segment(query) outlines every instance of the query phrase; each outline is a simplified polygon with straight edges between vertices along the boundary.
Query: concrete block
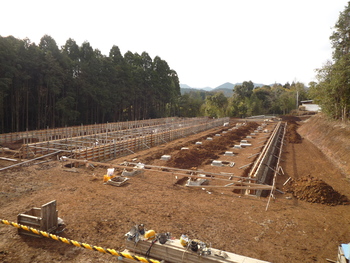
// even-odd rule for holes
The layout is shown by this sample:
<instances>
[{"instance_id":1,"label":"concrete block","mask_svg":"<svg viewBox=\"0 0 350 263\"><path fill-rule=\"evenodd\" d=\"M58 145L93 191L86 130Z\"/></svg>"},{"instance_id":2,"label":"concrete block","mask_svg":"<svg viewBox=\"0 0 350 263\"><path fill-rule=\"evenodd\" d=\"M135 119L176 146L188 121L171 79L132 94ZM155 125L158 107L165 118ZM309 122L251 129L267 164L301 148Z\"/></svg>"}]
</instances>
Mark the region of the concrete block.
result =
<instances>
[{"instance_id":1,"label":"concrete block","mask_svg":"<svg viewBox=\"0 0 350 263\"><path fill-rule=\"evenodd\" d=\"M211 165L214 166L221 166L219 167L224 166L222 162L223 161L213 160Z\"/></svg>"},{"instance_id":2,"label":"concrete block","mask_svg":"<svg viewBox=\"0 0 350 263\"><path fill-rule=\"evenodd\" d=\"M186 184L186 186L190 186L193 185L197 186L201 185L209 183L208 182L208 180L206 179L199 179L193 180L189 179Z\"/></svg>"},{"instance_id":3,"label":"concrete block","mask_svg":"<svg viewBox=\"0 0 350 263\"><path fill-rule=\"evenodd\" d=\"M162 157L161 155L161 160L163 160L167 161L171 159L171 156L169 155L163 155Z\"/></svg>"},{"instance_id":4,"label":"concrete block","mask_svg":"<svg viewBox=\"0 0 350 263\"><path fill-rule=\"evenodd\" d=\"M130 177L135 176L142 173L144 172L140 170L136 170L128 171L124 169L121 175L123 176Z\"/></svg>"}]
</instances>

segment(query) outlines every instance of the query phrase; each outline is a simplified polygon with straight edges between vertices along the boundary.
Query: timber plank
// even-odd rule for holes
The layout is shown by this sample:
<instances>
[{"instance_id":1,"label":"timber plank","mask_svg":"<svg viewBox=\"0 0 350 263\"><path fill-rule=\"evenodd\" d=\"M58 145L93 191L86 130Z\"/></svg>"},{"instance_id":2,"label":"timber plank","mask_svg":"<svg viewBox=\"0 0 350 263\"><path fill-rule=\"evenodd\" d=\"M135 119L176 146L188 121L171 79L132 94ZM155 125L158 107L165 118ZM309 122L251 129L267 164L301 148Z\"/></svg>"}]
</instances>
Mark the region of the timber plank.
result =
<instances>
[{"instance_id":1,"label":"timber plank","mask_svg":"<svg viewBox=\"0 0 350 263\"><path fill-rule=\"evenodd\" d=\"M212 248L211 249L211 255L202 256L197 253L183 247L181 244L179 238L171 241L161 245L158 241L153 244L150 250L149 249L151 245L151 241L141 240L136 243L136 245L134 241L126 240L126 249L142 255L146 255L147 251L149 250L149 257L161 260L165 260L166 262L173 263L185 262L188 263L254 263L269 263L269 262L240 255L224 251L228 257L226 258L215 256L215 255L222 251Z\"/></svg>"}]
</instances>

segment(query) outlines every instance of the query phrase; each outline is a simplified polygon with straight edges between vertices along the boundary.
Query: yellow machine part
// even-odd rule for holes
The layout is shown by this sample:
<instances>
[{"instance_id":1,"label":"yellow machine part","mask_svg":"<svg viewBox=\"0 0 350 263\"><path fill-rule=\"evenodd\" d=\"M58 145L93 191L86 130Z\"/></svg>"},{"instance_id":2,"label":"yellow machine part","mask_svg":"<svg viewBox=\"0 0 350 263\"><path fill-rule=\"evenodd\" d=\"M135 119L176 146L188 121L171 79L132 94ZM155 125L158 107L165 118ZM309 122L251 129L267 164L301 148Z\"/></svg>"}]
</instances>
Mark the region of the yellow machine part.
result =
<instances>
[{"instance_id":1,"label":"yellow machine part","mask_svg":"<svg viewBox=\"0 0 350 263\"><path fill-rule=\"evenodd\" d=\"M154 230L148 230L147 232L146 230L144 237L149 240L151 240L155 239L156 235L156 234Z\"/></svg>"}]
</instances>

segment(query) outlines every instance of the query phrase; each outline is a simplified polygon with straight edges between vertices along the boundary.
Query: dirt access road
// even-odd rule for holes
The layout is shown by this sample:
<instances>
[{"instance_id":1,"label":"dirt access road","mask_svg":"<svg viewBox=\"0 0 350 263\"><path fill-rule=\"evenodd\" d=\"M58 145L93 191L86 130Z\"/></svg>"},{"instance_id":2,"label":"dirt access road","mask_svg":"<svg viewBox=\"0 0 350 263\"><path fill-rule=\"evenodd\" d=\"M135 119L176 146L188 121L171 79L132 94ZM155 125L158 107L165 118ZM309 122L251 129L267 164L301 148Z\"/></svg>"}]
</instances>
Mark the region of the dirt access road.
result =
<instances>
[{"instance_id":1,"label":"dirt access road","mask_svg":"<svg viewBox=\"0 0 350 263\"><path fill-rule=\"evenodd\" d=\"M326 262L326 258L336 260L338 244L349 242L350 232L350 210L348 205L331 205L307 202L294 197L291 193L282 194L278 192L266 211L268 199L242 195L226 189L193 189L179 185L175 175L153 171L146 171L141 175L130 178L129 183L122 187L104 185L102 179L107 167L87 168L83 166L76 169L78 173L68 172L58 160L40 164L14 168L0 172L0 218L16 222L17 214L42 205L52 200L57 200L58 215L66 222L66 230L59 235L82 242L123 251L125 242L125 234L135 224L143 223L147 229L153 229L158 233L169 232L178 239L182 234L211 243L212 247L247 256L273 262ZM236 176L245 172L238 167L250 162L249 157L259 150L249 147L235 151L236 156L222 156L225 150L232 150L232 146L244 135L251 132L257 126L253 126L246 130L234 130L216 137L225 127L220 127L175 141L113 161L110 166L134 159L149 165L166 166L172 164L159 160L163 154L168 154L183 161L177 163L183 168L182 164L189 162L197 169L213 172L234 172ZM117 257L72 246L46 238L36 238L18 235L14 227L0 224L0 262L118 262ZM319 178L338 193L350 197L349 182L336 166L332 164L326 156L307 139L302 139L297 143L286 142L281 164L285 174L277 177L278 190L284 191L282 184L290 177L296 180L308 176ZM181 159L181 147L194 147L196 141L205 142L196 154ZM237 162L234 167L215 167L210 165L212 159L222 159L231 158L226 160ZM266 139L262 133L252 140L253 146ZM225 141L223 150L220 141L230 134L230 143ZM210 142L205 139L209 136L215 138ZM195 161L203 157L199 165Z\"/></svg>"}]
</instances>

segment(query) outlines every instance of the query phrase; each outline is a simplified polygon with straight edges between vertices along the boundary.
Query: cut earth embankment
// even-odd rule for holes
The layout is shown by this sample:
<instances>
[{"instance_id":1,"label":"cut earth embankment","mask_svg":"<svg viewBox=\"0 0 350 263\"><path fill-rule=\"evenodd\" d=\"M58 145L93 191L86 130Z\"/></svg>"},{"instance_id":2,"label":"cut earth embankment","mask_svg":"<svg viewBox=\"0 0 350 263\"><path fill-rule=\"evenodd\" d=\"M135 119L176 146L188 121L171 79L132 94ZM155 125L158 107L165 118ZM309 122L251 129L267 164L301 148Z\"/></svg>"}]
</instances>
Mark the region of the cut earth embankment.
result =
<instances>
[{"instance_id":1,"label":"cut earth embankment","mask_svg":"<svg viewBox=\"0 0 350 263\"><path fill-rule=\"evenodd\" d=\"M339 167L346 177L350 180L350 124L337 121L331 120L322 114L317 114L306 120L304 124L299 127L298 132L305 138L312 142L316 146L338 167Z\"/></svg>"}]
</instances>

